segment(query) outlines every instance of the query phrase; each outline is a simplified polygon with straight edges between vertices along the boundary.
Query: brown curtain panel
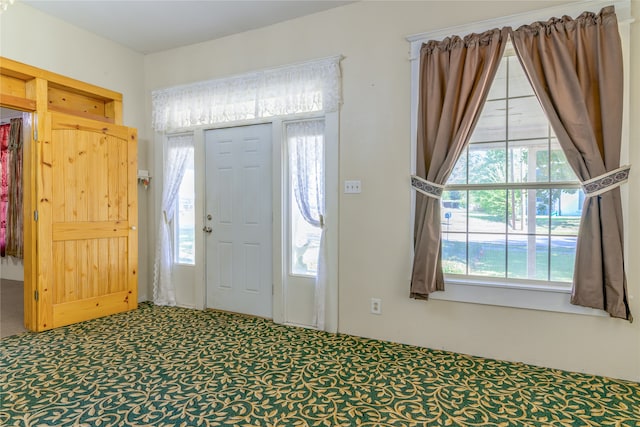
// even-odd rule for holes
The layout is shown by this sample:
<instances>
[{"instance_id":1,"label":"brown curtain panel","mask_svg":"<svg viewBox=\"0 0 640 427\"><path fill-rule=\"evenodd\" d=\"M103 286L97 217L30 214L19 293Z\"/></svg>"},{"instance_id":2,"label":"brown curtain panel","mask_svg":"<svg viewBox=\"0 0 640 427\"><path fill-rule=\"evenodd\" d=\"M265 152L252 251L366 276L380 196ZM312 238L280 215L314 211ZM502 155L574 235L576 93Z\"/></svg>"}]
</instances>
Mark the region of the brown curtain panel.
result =
<instances>
[{"instance_id":1,"label":"brown curtain panel","mask_svg":"<svg viewBox=\"0 0 640 427\"><path fill-rule=\"evenodd\" d=\"M411 298L426 299L431 292L445 289L441 262L441 240L440 193L456 162L469 140L487 96L502 56L508 35L508 29L494 29L480 34L472 34L462 38L456 36L440 41L430 41L421 47L416 177L412 177L412 185L417 188L414 237L414 260L411 283Z\"/></svg>"},{"instance_id":2,"label":"brown curtain panel","mask_svg":"<svg viewBox=\"0 0 640 427\"><path fill-rule=\"evenodd\" d=\"M629 307L623 256L623 222L619 188L607 189L607 185L627 179L624 171L599 180L602 176L619 169L622 125L623 71L621 43L614 8L610 5L597 14L586 12L575 19L564 17L521 27L511 33L517 55L553 128L573 170L582 182L594 179L603 192L591 198L588 191L583 208L578 240L571 303L604 310L614 317L632 320Z\"/></svg>"}]
</instances>

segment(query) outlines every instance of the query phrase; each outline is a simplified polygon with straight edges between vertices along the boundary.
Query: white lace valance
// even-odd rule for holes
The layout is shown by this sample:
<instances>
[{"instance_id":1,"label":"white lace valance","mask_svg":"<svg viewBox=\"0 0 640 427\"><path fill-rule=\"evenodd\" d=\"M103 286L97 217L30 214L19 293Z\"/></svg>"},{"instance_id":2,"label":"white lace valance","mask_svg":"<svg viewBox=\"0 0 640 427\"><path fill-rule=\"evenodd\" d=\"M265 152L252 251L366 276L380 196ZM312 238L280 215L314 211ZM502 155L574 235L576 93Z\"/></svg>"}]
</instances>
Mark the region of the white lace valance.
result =
<instances>
[{"instance_id":1,"label":"white lace valance","mask_svg":"<svg viewBox=\"0 0 640 427\"><path fill-rule=\"evenodd\" d=\"M204 125L320 111L329 112L337 110L340 102L341 90L340 56L331 58L263 71L158 90L152 92L152 126L157 131L162 131Z\"/></svg>"}]
</instances>

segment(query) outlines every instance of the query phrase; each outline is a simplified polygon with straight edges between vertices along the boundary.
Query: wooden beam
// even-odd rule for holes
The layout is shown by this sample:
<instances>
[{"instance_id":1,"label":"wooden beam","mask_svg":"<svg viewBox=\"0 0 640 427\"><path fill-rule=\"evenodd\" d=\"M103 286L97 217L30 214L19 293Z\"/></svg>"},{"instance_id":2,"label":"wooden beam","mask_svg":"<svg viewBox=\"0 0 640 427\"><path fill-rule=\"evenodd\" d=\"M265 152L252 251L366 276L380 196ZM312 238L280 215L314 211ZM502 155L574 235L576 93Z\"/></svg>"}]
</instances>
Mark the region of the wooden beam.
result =
<instances>
[{"instance_id":1,"label":"wooden beam","mask_svg":"<svg viewBox=\"0 0 640 427\"><path fill-rule=\"evenodd\" d=\"M10 95L0 94L0 104L1 106L15 109L25 111L36 111L36 101L34 100L13 96Z\"/></svg>"},{"instance_id":2,"label":"wooden beam","mask_svg":"<svg viewBox=\"0 0 640 427\"><path fill-rule=\"evenodd\" d=\"M94 85L77 80L61 75L9 59L4 57L0 57L0 74L6 75L27 80L34 78L41 78L53 83L53 86L69 88L73 89L78 93L93 96L98 96L106 100L113 100L122 101L122 94Z\"/></svg>"}]
</instances>

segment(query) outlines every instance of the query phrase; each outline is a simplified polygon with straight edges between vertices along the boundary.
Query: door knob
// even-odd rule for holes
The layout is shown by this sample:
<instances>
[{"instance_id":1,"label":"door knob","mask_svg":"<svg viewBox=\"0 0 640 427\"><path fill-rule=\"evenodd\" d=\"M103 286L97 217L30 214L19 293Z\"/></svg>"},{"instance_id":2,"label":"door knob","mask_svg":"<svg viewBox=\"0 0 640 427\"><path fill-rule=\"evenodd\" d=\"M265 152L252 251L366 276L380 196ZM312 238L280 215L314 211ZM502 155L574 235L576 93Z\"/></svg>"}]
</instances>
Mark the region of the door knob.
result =
<instances>
[{"instance_id":1,"label":"door knob","mask_svg":"<svg viewBox=\"0 0 640 427\"><path fill-rule=\"evenodd\" d=\"M203 231L207 233L211 233L212 232L212 228L207 226L205 226L204 228L203 226Z\"/></svg>"}]
</instances>

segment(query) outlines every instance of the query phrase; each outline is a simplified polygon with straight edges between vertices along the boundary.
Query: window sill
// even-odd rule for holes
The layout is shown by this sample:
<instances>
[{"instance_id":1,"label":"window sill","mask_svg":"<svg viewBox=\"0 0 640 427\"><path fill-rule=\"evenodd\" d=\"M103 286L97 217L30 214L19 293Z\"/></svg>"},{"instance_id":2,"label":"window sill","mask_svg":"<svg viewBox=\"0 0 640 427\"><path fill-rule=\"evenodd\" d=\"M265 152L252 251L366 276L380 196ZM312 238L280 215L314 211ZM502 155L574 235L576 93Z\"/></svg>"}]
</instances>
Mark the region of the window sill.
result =
<instances>
[{"instance_id":1,"label":"window sill","mask_svg":"<svg viewBox=\"0 0 640 427\"><path fill-rule=\"evenodd\" d=\"M432 293L429 298L435 300L441 300L518 308L595 316L608 316L604 311L572 305L570 301L570 290L562 287L527 285L518 284L454 279L447 277L445 281L445 291Z\"/></svg>"}]
</instances>

